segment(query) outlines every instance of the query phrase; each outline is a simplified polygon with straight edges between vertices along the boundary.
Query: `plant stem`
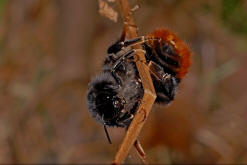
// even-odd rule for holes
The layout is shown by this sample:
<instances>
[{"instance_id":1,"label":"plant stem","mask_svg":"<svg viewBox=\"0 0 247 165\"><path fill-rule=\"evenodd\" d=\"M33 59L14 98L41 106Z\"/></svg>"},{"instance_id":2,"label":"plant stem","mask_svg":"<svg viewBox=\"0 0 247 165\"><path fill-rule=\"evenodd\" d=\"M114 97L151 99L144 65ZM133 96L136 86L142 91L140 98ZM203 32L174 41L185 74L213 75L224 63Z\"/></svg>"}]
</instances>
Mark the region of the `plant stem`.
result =
<instances>
[{"instance_id":1,"label":"plant stem","mask_svg":"<svg viewBox=\"0 0 247 165\"><path fill-rule=\"evenodd\" d=\"M141 103L138 108L134 118L131 123L128 129L121 145L113 161L113 164L120 164L124 161L128 154L131 148L137 139L138 136L148 116L154 102L156 98L155 90L154 89L148 66L142 61L145 61L145 56L143 51L137 51L135 58L136 62L136 64L142 83L144 90L144 95L142 99ZM135 25L133 17L128 0L119 0L120 7L121 9L120 11L122 15L124 22L125 26L127 26L126 30L126 34L129 39L138 37L137 31L137 27ZM136 45L132 47L134 48L132 49L142 49L141 45Z\"/></svg>"}]
</instances>

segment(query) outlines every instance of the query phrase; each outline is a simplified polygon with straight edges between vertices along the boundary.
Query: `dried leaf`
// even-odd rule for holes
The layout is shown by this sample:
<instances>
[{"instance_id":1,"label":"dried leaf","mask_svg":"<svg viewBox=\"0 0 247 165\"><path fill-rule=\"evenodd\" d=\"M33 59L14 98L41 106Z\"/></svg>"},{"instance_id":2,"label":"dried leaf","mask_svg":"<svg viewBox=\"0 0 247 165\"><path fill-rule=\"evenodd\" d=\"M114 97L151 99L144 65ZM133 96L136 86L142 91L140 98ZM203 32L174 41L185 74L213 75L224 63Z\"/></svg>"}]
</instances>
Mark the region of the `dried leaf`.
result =
<instances>
[{"instance_id":1,"label":"dried leaf","mask_svg":"<svg viewBox=\"0 0 247 165\"><path fill-rule=\"evenodd\" d=\"M106 17L115 22L117 22L118 17L118 13L105 2L103 0L99 0L98 2L99 6L99 12L101 15Z\"/></svg>"}]
</instances>

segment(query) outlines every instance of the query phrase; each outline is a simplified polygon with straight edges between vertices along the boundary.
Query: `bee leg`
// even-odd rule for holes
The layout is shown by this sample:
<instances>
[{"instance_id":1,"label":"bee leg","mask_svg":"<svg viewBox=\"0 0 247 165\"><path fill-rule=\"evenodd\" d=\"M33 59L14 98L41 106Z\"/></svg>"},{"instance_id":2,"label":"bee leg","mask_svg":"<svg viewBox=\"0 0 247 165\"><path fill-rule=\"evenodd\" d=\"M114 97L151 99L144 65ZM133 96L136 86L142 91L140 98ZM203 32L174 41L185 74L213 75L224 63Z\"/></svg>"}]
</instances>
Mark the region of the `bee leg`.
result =
<instances>
[{"instance_id":1,"label":"bee leg","mask_svg":"<svg viewBox=\"0 0 247 165\"><path fill-rule=\"evenodd\" d=\"M115 70L119 67L124 60L127 59L131 57L133 57L133 56L136 52L137 51L133 49L127 52L124 52L123 56L122 54L121 57L118 59L117 60L113 66L112 69Z\"/></svg>"},{"instance_id":2,"label":"bee leg","mask_svg":"<svg viewBox=\"0 0 247 165\"><path fill-rule=\"evenodd\" d=\"M134 115L127 112L122 116L122 117L117 120L117 123L120 124L124 124L125 125L130 123L130 122L134 117Z\"/></svg>"},{"instance_id":3,"label":"bee leg","mask_svg":"<svg viewBox=\"0 0 247 165\"><path fill-rule=\"evenodd\" d=\"M112 53L110 54L106 57L106 58L104 62L104 65L106 65L112 62L112 61L116 61L117 59L116 54Z\"/></svg>"},{"instance_id":4,"label":"bee leg","mask_svg":"<svg viewBox=\"0 0 247 165\"><path fill-rule=\"evenodd\" d=\"M164 74L161 76L165 77L160 81L154 81L155 89L157 93L157 97L156 102L164 103L166 104L173 100L174 98L175 92L177 88L179 81L176 77L169 74Z\"/></svg>"},{"instance_id":5,"label":"bee leg","mask_svg":"<svg viewBox=\"0 0 247 165\"><path fill-rule=\"evenodd\" d=\"M141 36L136 38L130 39L120 43L122 46L123 44L123 47L133 46L138 44L142 44L147 42L149 41L162 40L159 38L148 38L144 36Z\"/></svg>"},{"instance_id":6,"label":"bee leg","mask_svg":"<svg viewBox=\"0 0 247 165\"><path fill-rule=\"evenodd\" d=\"M127 113L129 114L125 117L127 118L122 119L122 122L124 123L128 122L127 123L131 121L134 117L134 115L132 114Z\"/></svg>"},{"instance_id":7,"label":"bee leg","mask_svg":"<svg viewBox=\"0 0 247 165\"><path fill-rule=\"evenodd\" d=\"M161 80L165 77L161 76L165 73L162 68L162 67L159 66L159 65L152 61L151 60L148 64L148 69L149 67L150 73L154 76L155 76L156 79Z\"/></svg>"},{"instance_id":8,"label":"bee leg","mask_svg":"<svg viewBox=\"0 0 247 165\"><path fill-rule=\"evenodd\" d=\"M135 53L137 51L133 50L129 50L131 51L126 52L122 55L121 56L114 64L111 70L111 73L114 78L120 86L122 86L122 82L120 77L118 76L116 71L121 65L123 61L127 58L128 58L132 57Z\"/></svg>"},{"instance_id":9,"label":"bee leg","mask_svg":"<svg viewBox=\"0 0 247 165\"><path fill-rule=\"evenodd\" d=\"M115 71L116 70L112 70L111 73L114 78L119 86L122 86L122 81L120 77L119 79L119 77Z\"/></svg>"},{"instance_id":10,"label":"bee leg","mask_svg":"<svg viewBox=\"0 0 247 165\"><path fill-rule=\"evenodd\" d=\"M128 112L123 112L116 121L116 124L121 127L126 127L127 126L126 123L123 122L123 118L124 120L128 114Z\"/></svg>"},{"instance_id":11,"label":"bee leg","mask_svg":"<svg viewBox=\"0 0 247 165\"><path fill-rule=\"evenodd\" d=\"M120 118L121 118L127 113L126 110L123 109L120 114L119 117Z\"/></svg>"},{"instance_id":12,"label":"bee leg","mask_svg":"<svg viewBox=\"0 0 247 165\"><path fill-rule=\"evenodd\" d=\"M133 46L137 44L141 44L144 43L145 39L145 37L144 36L140 36L140 37L135 38L128 40L127 40L123 42L120 43L125 47L129 46Z\"/></svg>"},{"instance_id":13,"label":"bee leg","mask_svg":"<svg viewBox=\"0 0 247 165\"><path fill-rule=\"evenodd\" d=\"M152 61L150 61L148 65L149 68L151 73L155 89L155 90L157 94L156 102L160 103L164 103L166 104L173 100L174 98L175 92L177 87L180 80L178 79L174 76L170 74L165 72L159 65Z\"/></svg>"}]
</instances>

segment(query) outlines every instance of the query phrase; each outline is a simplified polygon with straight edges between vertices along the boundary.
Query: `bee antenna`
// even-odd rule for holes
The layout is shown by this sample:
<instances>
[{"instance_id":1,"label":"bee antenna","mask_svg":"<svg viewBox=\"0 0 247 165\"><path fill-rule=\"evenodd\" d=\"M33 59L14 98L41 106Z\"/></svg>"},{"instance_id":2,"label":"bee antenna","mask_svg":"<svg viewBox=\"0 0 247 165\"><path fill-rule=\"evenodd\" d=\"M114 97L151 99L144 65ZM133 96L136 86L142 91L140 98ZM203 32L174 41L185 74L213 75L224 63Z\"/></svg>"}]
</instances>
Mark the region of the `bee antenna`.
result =
<instances>
[{"instance_id":1,"label":"bee antenna","mask_svg":"<svg viewBox=\"0 0 247 165\"><path fill-rule=\"evenodd\" d=\"M110 137L107 130L106 125L104 125L104 130L105 132L109 143L112 144Z\"/></svg>"}]
</instances>

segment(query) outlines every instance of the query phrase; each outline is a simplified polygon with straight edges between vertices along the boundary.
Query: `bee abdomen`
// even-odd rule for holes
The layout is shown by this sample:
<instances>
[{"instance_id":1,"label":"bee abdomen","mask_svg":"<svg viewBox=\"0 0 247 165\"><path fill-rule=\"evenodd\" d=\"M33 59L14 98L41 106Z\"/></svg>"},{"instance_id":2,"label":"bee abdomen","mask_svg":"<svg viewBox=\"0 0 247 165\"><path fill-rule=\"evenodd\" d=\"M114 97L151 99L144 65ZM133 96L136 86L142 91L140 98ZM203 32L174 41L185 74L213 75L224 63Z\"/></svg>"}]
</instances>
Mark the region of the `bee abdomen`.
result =
<instances>
[{"instance_id":1,"label":"bee abdomen","mask_svg":"<svg viewBox=\"0 0 247 165\"><path fill-rule=\"evenodd\" d=\"M170 31L166 29L157 29L152 33L146 36L146 38L152 38L156 40L149 40L151 41L146 44L152 49L152 55L150 58L161 65L164 69L164 70L180 79L184 77L188 71L189 67L191 63L191 53L189 49L185 44L185 43L178 38L177 35Z\"/></svg>"},{"instance_id":2,"label":"bee abdomen","mask_svg":"<svg viewBox=\"0 0 247 165\"><path fill-rule=\"evenodd\" d=\"M162 64L170 68L171 69L172 69L176 70L179 66L179 57L176 53L171 46L166 43L164 43L160 42L160 43L155 44L155 54L160 60Z\"/></svg>"}]
</instances>

